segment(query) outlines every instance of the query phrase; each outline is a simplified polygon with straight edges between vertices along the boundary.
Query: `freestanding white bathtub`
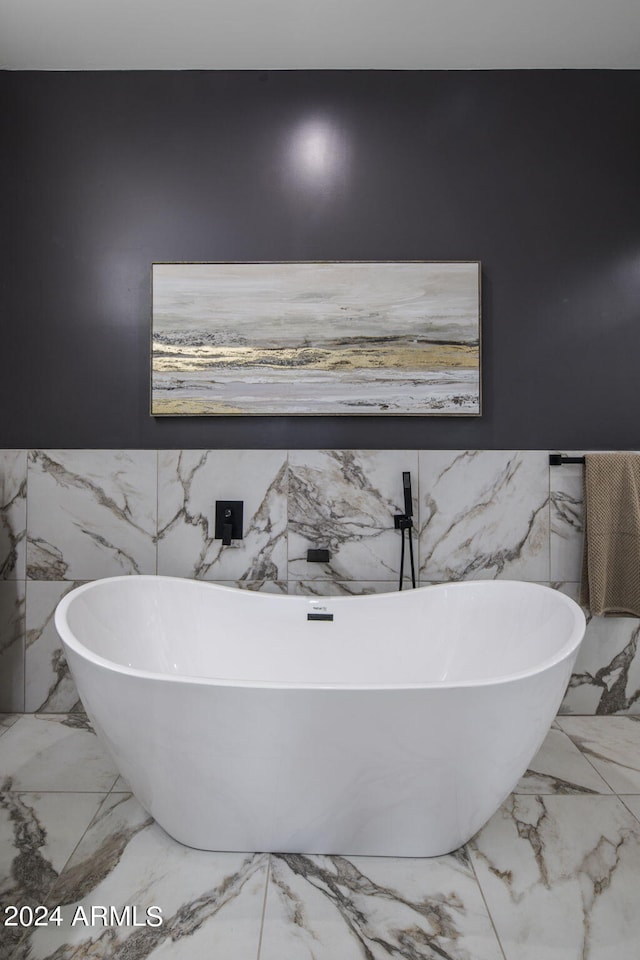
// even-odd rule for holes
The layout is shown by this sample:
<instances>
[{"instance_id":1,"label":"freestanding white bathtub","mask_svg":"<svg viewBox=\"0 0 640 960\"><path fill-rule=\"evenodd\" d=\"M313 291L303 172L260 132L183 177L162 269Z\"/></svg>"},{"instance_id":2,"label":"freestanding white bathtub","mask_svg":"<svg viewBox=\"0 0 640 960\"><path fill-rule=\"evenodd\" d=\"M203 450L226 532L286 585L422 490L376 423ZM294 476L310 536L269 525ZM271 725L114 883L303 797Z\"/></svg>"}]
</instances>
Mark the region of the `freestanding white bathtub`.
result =
<instances>
[{"instance_id":1,"label":"freestanding white bathtub","mask_svg":"<svg viewBox=\"0 0 640 960\"><path fill-rule=\"evenodd\" d=\"M260 594L197 581L151 576L129 576L96 581L73 590L58 605L55 620L74 679L90 719L140 803L172 837L189 846L213 850L409 856L434 856L453 850L471 838L511 791L543 740L561 702L584 631L585 618L575 602L551 588L525 582L489 581L446 584L381 595L316 599Z\"/></svg>"}]
</instances>

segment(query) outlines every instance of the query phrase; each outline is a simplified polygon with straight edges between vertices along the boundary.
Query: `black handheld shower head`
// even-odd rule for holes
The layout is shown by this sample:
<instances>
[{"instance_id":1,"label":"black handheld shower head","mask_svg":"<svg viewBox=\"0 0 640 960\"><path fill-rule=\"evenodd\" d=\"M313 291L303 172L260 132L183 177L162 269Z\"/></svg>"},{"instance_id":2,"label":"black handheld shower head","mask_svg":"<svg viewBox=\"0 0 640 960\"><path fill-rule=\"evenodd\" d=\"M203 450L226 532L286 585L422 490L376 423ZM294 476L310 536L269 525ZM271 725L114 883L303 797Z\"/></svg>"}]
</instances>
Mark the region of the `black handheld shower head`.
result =
<instances>
[{"instance_id":1,"label":"black handheld shower head","mask_svg":"<svg viewBox=\"0 0 640 960\"><path fill-rule=\"evenodd\" d=\"M405 515L410 518L413 514L412 498L411 479L411 473L407 471L403 473L404 501Z\"/></svg>"}]
</instances>

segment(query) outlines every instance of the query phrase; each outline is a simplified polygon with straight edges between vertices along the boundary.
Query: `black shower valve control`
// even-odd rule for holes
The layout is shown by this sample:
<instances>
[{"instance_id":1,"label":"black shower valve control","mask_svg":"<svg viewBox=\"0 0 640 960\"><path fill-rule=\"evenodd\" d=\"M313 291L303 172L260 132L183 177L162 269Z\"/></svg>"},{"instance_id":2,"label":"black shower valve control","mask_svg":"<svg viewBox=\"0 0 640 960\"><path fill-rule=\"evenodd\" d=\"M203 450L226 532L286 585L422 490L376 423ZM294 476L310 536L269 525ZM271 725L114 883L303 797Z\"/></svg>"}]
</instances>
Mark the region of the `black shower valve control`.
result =
<instances>
[{"instance_id":1,"label":"black shower valve control","mask_svg":"<svg viewBox=\"0 0 640 960\"><path fill-rule=\"evenodd\" d=\"M413 521L411 517L405 514L395 514L394 517L394 529L405 530L413 528Z\"/></svg>"},{"instance_id":2,"label":"black shower valve control","mask_svg":"<svg viewBox=\"0 0 640 960\"><path fill-rule=\"evenodd\" d=\"M221 539L224 546L230 545L232 540L238 540L243 538L243 501L217 500L215 503L215 520L214 539Z\"/></svg>"}]
</instances>

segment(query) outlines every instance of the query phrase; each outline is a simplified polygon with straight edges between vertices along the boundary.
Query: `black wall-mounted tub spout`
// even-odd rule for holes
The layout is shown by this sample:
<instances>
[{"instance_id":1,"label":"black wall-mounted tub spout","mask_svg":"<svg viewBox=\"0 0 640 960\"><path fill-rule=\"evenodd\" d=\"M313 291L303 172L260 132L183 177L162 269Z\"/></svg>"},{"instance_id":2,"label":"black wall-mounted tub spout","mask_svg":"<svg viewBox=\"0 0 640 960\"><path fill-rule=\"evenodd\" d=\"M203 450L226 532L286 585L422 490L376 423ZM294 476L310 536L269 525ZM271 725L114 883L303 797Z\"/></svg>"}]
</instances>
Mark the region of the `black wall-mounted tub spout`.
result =
<instances>
[{"instance_id":1,"label":"black wall-mounted tub spout","mask_svg":"<svg viewBox=\"0 0 640 960\"><path fill-rule=\"evenodd\" d=\"M223 545L230 545L232 537L232 512L230 508L226 508L224 512L224 521L222 525L222 541Z\"/></svg>"},{"instance_id":2,"label":"black wall-mounted tub spout","mask_svg":"<svg viewBox=\"0 0 640 960\"><path fill-rule=\"evenodd\" d=\"M232 540L243 539L243 501L216 501L215 508L215 524L214 539L221 539L224 546L229 546Z\"/></svg>"}]
</instances>

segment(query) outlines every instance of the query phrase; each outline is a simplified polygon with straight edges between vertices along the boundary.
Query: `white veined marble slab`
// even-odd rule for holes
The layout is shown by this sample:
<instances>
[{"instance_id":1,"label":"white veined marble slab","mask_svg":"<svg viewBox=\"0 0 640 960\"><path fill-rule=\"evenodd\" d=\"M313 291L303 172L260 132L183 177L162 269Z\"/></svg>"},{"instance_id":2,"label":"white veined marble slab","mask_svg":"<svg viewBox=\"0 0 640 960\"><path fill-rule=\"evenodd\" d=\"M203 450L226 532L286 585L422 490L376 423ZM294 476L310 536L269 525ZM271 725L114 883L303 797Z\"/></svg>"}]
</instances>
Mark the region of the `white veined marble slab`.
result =
<instances>
[{"instance_id":1,"label":"white veined marble slab","mask_svg":"<svg viewBox=\"0 0 640 960\"><path fill-rule=\"evenodd\" d=\"M550 540L550 549L551 579L555 581L568 581L579 582L581 578L583 540L583 498L584 464L565 464L560 467L550 467L550 511L551 517ZM568 452L568 456L577 455Z\"/></svg>"},{"instance_id":2,"label":"white veined marble slab","mask_svg":"<svg viewBox=\"0 0 640 960\"><path fill-rule=\"evenodd\" d=\"M12 905L29 909L44 904L52 886L103 801L103 795L91 793L16 793L6 788L11 779L6 777L4 784L0 781L0 899L2 906L3 929L0 938L0 959L9 958L26 929L18 922L16 927L5 926L4 921L12 919L6 912L6 907Z\"/></svg>"},{"instance_id":3,"label":"white veined marble slab","mask_svg":"<svg viewBox=\"0 0 640 960\"><path fill-rule=\"evenodd\" d=\"M416 451L300 450L289 453L289 579L300 581L325 580L398 581L402 535L394 527L394 515L404 512L402 473L408 470L412 475L414 513L417 513L417 475L418 457ZM309 563L306 558L308 548L327 548L331 554L329 564ZM414 536L417 575L419 561L417 536Z\"/></svg>"},{"instance_id":4,"label":"white veined marble slab","mask_svg":"<svg viewBox=\"0 0 640 960\"><path fill-rule=\"evenodd\" d=\"M0 579L25 579L25 557L27 494L27 450L0 450Z\"/></svg>"},{"instance_id":5,"label":"white veined marble slab","mask_svg":"<svg viewBox=\"0 0 640 960\"><path fill-rule=\"evenodd\" d=\"M420 573L422 580L444 580L510 578L545 582L549 580L549 475L548 454L544 452L486 451L419 451L420 488Z\"/></svg>"},{"instance_id":6,"label":"white veined marble slab","mask_svg":"<svg viewBox=\"0 0 640 960\"><path fill-rule=\"evenodd\" d=\"M65 594L79 585L82 581L29 581L27 589L26 622L25 687L25 711L33 712L67 713L79 707L79 696L67 666L61 642L54 625L55 608Z\"/></svg>"},{"instance_id":7,"label":"white veined marble slab","mask_svg":"<svg viewBox=\"0 0 640 960\"><path fill-rule=\"evenodd\" d=\"M39 960L52 956L97 957L120 956L170 958L174 960L200 960L204 958L257 958L268 863L267 855L217 854L190 849L173 841L147 816L135 799L126 794L111 794L51 891L50 900L62 904L63 923L59 928L35 929L17 957ZM138 907L137 924L88 925L70 923L81 907L87 916L95 904L112 906L120 912L126 905ZM162 923L156 926L144 924L150 906L161 909Z\"/></svg>"},{"instance_id":8,"label":"white veined marble slab","mask_svg":"<svg viewBox=\"0 0 640 960\"><path fill-rule=\"evenodd\" d=\"M155 451L85 450L35 450L30 452L28 467L29 499L27 557L27 577L36 580L84 580L124 574L156 573L157 475L157 455Z\"/></svg>"},{"instance_id":9,"label":"white veined marble slab","mask_svg":"<svg viewBox=\"0 0 640 960\"><path fill-rule=\"evenodd\" d=\"M24 629L25 613L25 582L20 580L0 580L0 705L4 711L19 712L24 711L25 658L25 644Z\"/></svg>"},{"instance_id":10,"label":"white veined marble slab","mask_svg":"<svg viewBox=\"0 0 640 960\"><path fill-rule=\"evenodd\" d=\"M566 732L603 778L617 794L640 794L640 718L624 717L559 717L557 721L562 730Z\"/></svg>"},{"instance_id":11,"label":"white veined marble slab","mask_svg":"<svg viewBox=\"0 0 640 960\"><path fill-rule=\"evenodd\" d=\"M0 735L5 732L16 722L18 718L18 714L2 713L0 716Z\"/></svg>"},{"instance_id":12,"label":"white veined marble slab","mask_svg":"<svg viewBox=\"0 0 640 960\"><path fill-rule=\"evenodd\" d=\"M221 581L287 580L287 455L284 451L183 450L160 452L159 458L158 523L158 570L160 574ZM214 514L216 500L244 501L243 538L225 546L215 537Z\"/></svg>"},{"instance_id":13,"label":"white veined marble slab","mask_svg":"<svg viewBox=\"0 0 640 960\"><path fill-rule=\"evenodd\" d=\"M623 795L621 798L626 807L635 815L640 823L640 795Z\"/></svg>"},{"instance_id":14,"label":"white veined marble slab","mask_svg":"<svg viewBox=\"0 0 640 960\"><path fill-rule=\"evenodd\" d=\"M513 792L517 794L610 794L612 790L566 734L555 726L548 733L542 746L531 762L527 771L520 780Z\"/></svg>"},{"instance_id":15,"label":"white veined marble slab","mask_svg":"<svg viewBox=\"0 0 640 960\"><path fill-rule=\"evenodd\" d=\"M4 777L10 778L12 791L109 792L117 777L117 772L86 720L79 716L25 714L0 738L0 765Z\"/></svg>"},{"instance_id":16,"label":"white veined marble slab","mask_svg":"<svg viewBox=\"0 0 640 960\"><path fill-rule=\"evenodd\" d=\"M507 960L637 960L640 937L640 887L637 880L640 869L640 824L615 796L512 796L475 838L470 847L476 873Z\"/></svg>"},{"instance_id":17,"label":"white veined marble slab","mask_svg":"<svg viewBox=\"0 0 640 960\"><path fill-rule=\"evenodd\" d=\"M587 624L584 638L580 648L568 689L560 709L561 714L595 715L634 714L640 710L640 657L636 654L640 636L640 625L637 618L627 617L594 617L587 614ZM577 600L579 595L579 584L556 584L563 592Z\"/></svg>"},{"instance_id":18,"label":"white veined marble slab","mask_svg":"<svg viewBox=\"0 0 640 960\"><path fill-rule=\"evenodd\" d=\"M362 960L386 960L408 958L449 958L455 960L502 960L502 955L468 859L462 850L454 855L426 859L284 855L272 856L260 960L300 960L303 956L319 960Z\"/></svg>"}]
</instances>

